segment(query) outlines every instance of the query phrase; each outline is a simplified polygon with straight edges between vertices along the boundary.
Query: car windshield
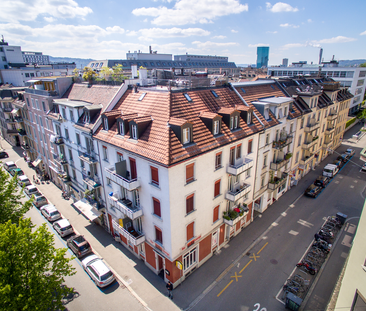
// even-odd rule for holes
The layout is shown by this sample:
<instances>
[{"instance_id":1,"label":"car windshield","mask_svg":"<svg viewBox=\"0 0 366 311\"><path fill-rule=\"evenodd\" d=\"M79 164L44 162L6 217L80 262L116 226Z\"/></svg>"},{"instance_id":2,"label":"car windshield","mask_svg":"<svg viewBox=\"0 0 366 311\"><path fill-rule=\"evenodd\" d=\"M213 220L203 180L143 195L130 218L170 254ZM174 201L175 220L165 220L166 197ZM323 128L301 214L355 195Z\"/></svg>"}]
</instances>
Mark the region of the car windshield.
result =
<instances>
[{"instance_id":1,"label":"car windshield","mask_svg":"<svg viewBox=\"0 0 366 311\"><path fill-rule=\"evenodd\" d=\"M83 251L89 248L89 244L85 244L83 245L79 245L79 250L82 251Z\"/></svg>"},{"instance_id":2,"label":"car windshield","mask_svg":"<svg viewBox=\"0 0 366 311\"><path fill-rule=\"evenodd\" d=\"M61 228L61 231L65 231L71 229L71 225L69 225L69 226Z\"/></svg>"},{"instance_id":3,"label":"car windshield","mask_svg":"<svg viewBox=\"0 0 366 311\"><path fill-rule=\"evenodd\" d=\"M324 171L328 173L332 173L332 170L328 169L324 169Z\"/></svg>"},{"instance_id":4,"label":"car windshield","mask_svg":"<svg viewBox=\"0 0 366 311\"><path fill-rule=\"evenodd\" d=\"M50 216L54 216L59 214L59 212L58 211L54 211L50 213Z\"/></svg>"},{"instance_id":5,"label":"car windshield","mask_svg":"<svg viewBox=\"0 0 366 311\"><path fill-rule=\"evenodd\" d=\"M108 272L100 277L101 281L107 280L109 278L113 275L111 271L108 271Z\"/></svg>"}]
</instances>

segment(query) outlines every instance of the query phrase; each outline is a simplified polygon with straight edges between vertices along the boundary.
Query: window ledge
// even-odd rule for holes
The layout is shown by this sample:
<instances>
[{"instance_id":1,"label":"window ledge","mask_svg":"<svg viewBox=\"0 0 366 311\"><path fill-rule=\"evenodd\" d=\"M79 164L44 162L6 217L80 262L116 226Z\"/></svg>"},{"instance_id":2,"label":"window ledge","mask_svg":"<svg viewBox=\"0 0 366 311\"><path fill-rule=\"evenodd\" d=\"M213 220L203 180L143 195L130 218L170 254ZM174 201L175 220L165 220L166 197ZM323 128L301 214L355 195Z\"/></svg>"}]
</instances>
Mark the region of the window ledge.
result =
<instances>
[{"instance_id":1,"label":"window ledge","mask_svg":"<svg viewBox=\"0 0 366 311\"><path fill-rule=\"evenodd\" d=\"M161 216L155 215L157 214L152 213L152 216L156 219L157 219L162 222L163 222L163 218Z\"/></svg>"},{"instance_id":2,"label":"window ledge","mask_svg":"<svg viewBox=\"0 0 366 311\"><path fill-rule=\"evenodd\" d=\"M107 159L103 159L103 161L109 163L109 160Z\"/></svg>"},{"instance_id":3,"label":"window ledge","mask_svg":"<svg viewBox=\"0 0 366 311\"><path fill-rule=\"evenodd\" d=\"M216 169L213 171L217 171L221 169L222 168L224 167L222 165L214 168Z\"/></svg>"},{"instance_id":4,"label":"window ledge","mask_svg":"<svg viewBox=\"0 0 366 311\"><path fill-rule=\"evenodd\" d=\"M189 213L185 215L185 217L190 215L196 211L196 209L193 209L193 210L189 212Z\"/></svg>"},{"instance_id":5,"label":"window ledge","mask_svg":"<svg viewBox=\"0 0 366 311\"><path fill-rule=\"evenodd\" d=\"M164 248L163 244L159 241L155 240L154 241L155 243L162 248Z\"/></svg>"},{"instance_id":6,"label":"window ledge","mask_svg":"<svg viewBox=\"0 0 366 311\"><path fill-rule=\"evenodd\" d=\"M220 197L222 194L221 193L219 194L212 199L214 200Z\"/></svg>"},{"instance_id":7,"label":"window ledge","mask_svg":"<svg viewBox=\"0 0 366 311\"><path fill-rule=\"evenodd\" d=\"M193 181L186 182L184 186L186 186L190 184L191 184L197 180L195 179L191 180Z\"/></svg>"},{"instance_id":8,"label":"window ledge","mask_svg":"<svg viewBox=\"0 0 366 311\"><path fill-rule=\"evenodd\" d=\"M185 144L181 143L183 144L183 148L187 148L193 146L197 145L196 144L195 142L190 142Z\"/></svg>"},{"instance_id":9,"label":"window ledge","mask_svg":"<svg viewBox=\"0 0 366 311\"><path fill-rule=\"evenodd\" d=\"M212 226L215 226L223 219L219 218L214 222L213 221Z\"/></svg>"},{"instance_id":10,"label":"window ledge","mask_svg":"<svg viewBox=\"0 0 366 311\"><path fill-rule=\"evenodd\" d=\"M150 182L149 184L153 186L153 187L158 189L161 190L160 186L154 183Z\"/></svg>"}]
</instances>

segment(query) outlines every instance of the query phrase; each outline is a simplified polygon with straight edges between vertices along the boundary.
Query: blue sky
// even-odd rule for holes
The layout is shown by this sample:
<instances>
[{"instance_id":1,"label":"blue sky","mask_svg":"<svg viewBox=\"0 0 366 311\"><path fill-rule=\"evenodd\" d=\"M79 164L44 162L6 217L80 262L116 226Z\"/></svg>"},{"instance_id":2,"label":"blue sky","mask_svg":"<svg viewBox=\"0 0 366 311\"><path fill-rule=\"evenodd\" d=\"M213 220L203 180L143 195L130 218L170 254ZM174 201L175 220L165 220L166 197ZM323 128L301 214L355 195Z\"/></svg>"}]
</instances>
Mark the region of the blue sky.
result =
<instances>
[{"instance_id":1,"label":"blue sky","mask_svg":"<svg viewBox=\"0 0 366 311\"><path fill-rule=\"evenodd\" d=\"M281 64L283 58L288 58L290 63L301 60L318 62L320 46L324 49L323 56L324 60L330 60L334 54L336 59L355 59L366 58L365 50L366 44L365 0L315 0L278 2L257 0L142 0L135 1L118 0L0 0L0 33L10 45L21 45L23 51L39 51L55 57L72 57L102 59L123 59L128 51L140 50L147 53L150 46L159 53L215 55L228 56L230 60L239 64L256 63L256 46L261 45L270 46L269 65Z\"/></svg>"}]
</instances>

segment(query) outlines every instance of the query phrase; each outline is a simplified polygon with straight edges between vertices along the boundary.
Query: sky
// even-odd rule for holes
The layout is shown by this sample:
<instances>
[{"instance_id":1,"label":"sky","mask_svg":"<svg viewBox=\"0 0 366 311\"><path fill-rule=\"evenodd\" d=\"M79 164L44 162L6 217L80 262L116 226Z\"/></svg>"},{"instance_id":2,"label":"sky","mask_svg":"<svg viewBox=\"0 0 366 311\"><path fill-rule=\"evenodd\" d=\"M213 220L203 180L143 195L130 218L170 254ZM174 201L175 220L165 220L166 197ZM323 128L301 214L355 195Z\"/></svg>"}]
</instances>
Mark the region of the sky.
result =
<instances>
[{"instance_id":1,"label":"sky","mask_svg":"<svg viewBox=\"0 0 366 311\"><path fill-rule=\"evenodd\" d=\"M323 59L328 62L334 56L338 60L366 58L366 19L364 15L366 4L365 0L307 0L303 1L289 0L282 2L255 0L141 0L134 1L118 0L0 0L0 33L10 45L22 46L22 51L35 51L55 57L65 57L103 59L125 59L128 51L139 51L147 53L150 45L155 52L175 55L190 54L228 56L230 61L240 64L256 64L256 46L270 46L269 65L280 65L283 58L288 58L290 62L305 61L318 63L320 46L323 50Z\"/></svg>"}]
</instances>

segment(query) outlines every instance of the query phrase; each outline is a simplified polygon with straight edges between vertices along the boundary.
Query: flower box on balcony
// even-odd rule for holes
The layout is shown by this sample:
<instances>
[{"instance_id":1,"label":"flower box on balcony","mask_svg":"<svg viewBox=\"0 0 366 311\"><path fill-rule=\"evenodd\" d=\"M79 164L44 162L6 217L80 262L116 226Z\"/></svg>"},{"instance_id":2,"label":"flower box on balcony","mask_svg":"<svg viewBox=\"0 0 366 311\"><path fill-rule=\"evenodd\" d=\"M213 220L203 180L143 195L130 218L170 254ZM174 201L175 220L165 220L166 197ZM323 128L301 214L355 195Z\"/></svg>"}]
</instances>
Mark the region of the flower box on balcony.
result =
<instances>
[{"instance_id":1,"label":"flower box on balcony","mask_svg":"<svg viewBox=\"0 0 366 311\"><path fill-rule=\"evenodd\" d=\"M248 214L249 210L246 206L245 204L244 207L237 207L232 210L226 211L223 214L224 223L230 226L234 226L237 223L245 216Z\"/></svg>"}]
</instances>

